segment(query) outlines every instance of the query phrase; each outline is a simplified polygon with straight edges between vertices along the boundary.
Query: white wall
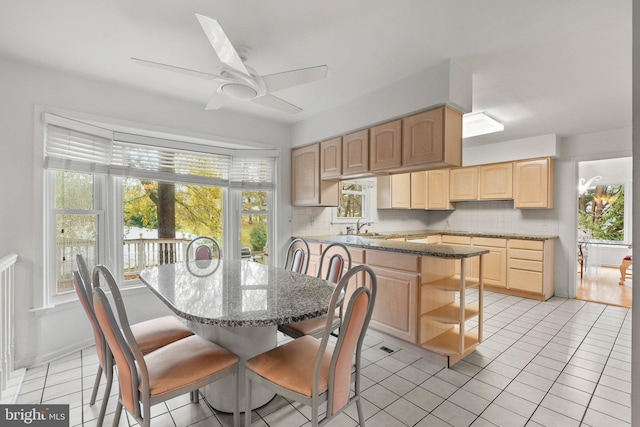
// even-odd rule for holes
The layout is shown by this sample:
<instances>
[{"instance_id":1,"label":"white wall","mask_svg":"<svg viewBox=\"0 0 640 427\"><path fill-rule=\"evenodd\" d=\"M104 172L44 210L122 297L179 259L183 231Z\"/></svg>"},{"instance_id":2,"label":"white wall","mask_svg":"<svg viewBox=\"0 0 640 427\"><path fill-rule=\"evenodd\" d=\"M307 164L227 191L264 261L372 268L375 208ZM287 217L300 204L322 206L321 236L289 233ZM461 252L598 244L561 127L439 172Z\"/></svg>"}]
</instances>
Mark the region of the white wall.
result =
<instances>
[{"instance_id":1,"label":"white wall","mask_svg":"<svg viewBox=\"0 0 640 427\"><path fill-rule=\"evenodd\" d=\"M58 108L133 123L155 130L201 137L212 140L239 141L250 141L282 148L283 160L280 165L278 180L283 183L289 182L289 126L222 111L205 112L202 106L179 101L110 84L6 60L0 59L0 172L2 207L0 211L0 256L17 252L19 258L16 268L16 359L18 366L27 366L38 363L77 348L84 342L90 342L89 327L78 327L86 320L77 303L30 312L34 305L34 289L41 287L42 255L43 239L40 231L42 226L41 196L37 190L40 185L41 154L34 151L34 122L39 119L34 113L35 105ZM145 298L145 304L137 304L147 310L138 314L143 317L164 309L161 304L149 305L147 301L157 301L144 293L137 293L138 298ZM282 236L289 237L290 225L287 220L289 209L285 209L285 215L279 215L277 227ZM278 195L278 206L289 206L289 190L285 183Z\"/></svg>"}]
</instances>

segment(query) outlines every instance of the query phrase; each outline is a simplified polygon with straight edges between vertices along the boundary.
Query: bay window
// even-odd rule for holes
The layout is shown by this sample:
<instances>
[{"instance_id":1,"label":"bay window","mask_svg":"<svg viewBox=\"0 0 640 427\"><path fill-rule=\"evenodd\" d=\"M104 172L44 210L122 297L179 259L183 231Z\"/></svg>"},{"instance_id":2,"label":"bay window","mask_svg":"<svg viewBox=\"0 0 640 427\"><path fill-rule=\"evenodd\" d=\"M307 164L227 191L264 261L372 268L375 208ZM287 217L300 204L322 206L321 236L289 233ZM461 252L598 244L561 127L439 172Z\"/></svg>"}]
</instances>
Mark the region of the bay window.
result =
<instances>
[{"instance_id":1,"label":"bay window","mask_svg":"<svg viewBox=\"0 0 640 427\"><path fill-rule=\"evenodd\" d=\"M216 238L226 258L240 258L246 248L250 248L249 259L267 263L265 248L273 232L269 226L273 213L271 198L275 185L275 150L236 150L116 132L45 113L44 141L45 193L45 305L75 298L71 279L77 253L84 255L90 269L97 264L105 264L124 282L135 283L141 270L150 266L183 261L188 243L194 238L202 235ZM236 200L241 200L241 206L234 205Z\"/></svg>"}]
</instances>

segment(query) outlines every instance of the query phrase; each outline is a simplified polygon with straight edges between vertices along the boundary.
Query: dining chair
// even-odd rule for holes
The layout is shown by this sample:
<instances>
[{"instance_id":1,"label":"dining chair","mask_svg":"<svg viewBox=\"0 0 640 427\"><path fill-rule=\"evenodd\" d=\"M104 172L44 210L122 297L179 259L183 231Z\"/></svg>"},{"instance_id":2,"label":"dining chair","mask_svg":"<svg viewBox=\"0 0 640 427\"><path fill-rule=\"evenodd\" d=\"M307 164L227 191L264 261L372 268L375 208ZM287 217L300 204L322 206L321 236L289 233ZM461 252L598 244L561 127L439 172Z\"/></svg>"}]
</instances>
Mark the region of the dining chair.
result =
<instances>
[{"instance_id":1,"label":"dining chair","mask_svg":"<svg viewBox=\"0 0 640 427\"><path fill-rule=\"evenodd\" d=\"M336 242L326 246L322 252L318 269L317 277L336 283L340 281L345 271L351 270L352 261L350 252L344 244ZM288 324L278 325L278 330L283 333L293 338L297 338L306 335L312 335L317 337L321 337L325 327L326 320L326 316L321 316ZM338 316L334 316L333 322L334 322L333 330L337 329L340 325L342 317L342 304L339 304L339 311ZM327 259L326 273L323 274L324 268L324 264Z\"/></svg>"},{"instance_id":2,"label":"dining chair","mask_svg":"<svg viewBox=\"0 0 640 427\"><path fill-rule=\"evenodd\" d=\"M105 293L101 287L94 288L93 294L94 308L99 325L104 334L108 350L114 361L117 368L119 388L119 396L113 423L114 427L118 426L123 407L144 427L150 426L151 420L150 411L152 406L189 392L197 393L199 388L231 374L235 377L235 406L233 416L235 426L239 424L238 383L239 357L223 347L196 335L192 335L167 345L147 354L143 354L130 327L122 298L114 283L115 288L111 287L115 310L118 317L117 322Z\"/></svg>"},{"instance_id":3,"label":"dining chair","mask_svg":"<svg viewBox=\"0 0 640 427\"><path fill-rule=\"evenodd\" d=\"M99 363L89 404L94 406L103 372L106 378L106 387L98 418L98 427L102 424L104 418L112 384L113 374L113 361L106 354L106 343L96 319L91 297L92 293L91 277L83 255L77 254L76 259L78 270L74 271L73 278L75 291L92 327ZM142 350L145 354L165 345L194 334L183 323L173 316L165 316L138 323L131 326L133 333L136 337ZM101 267L106 275L115 283L112 275L106 267Z\"/></svg>"},{"instance_id":4,"label":"dining chair","mask_svg":"<svg viewBox=\"0 0 640 427\"><path fill-rule=\"evenodd\" d=\"M285 261L284 268L288 270L303 274L307 274L309 266L310 250L308 243L303 238L297 238L292 240L288 247Z\"/></svg>"},{"instance_id":5,"label":"dining chair","mask_svg":"<svg viewBox=\"0 0 640 427\"><path fill-rule=\"evenodd\" d=\"M246 391L245 426L249 427L251 423L251 388L253 383L269 389L286 398L297 401L312 407L312 423L313 427L325 424L345 409L349 404L356 403L360 427L365 425L360 394L361 351L364 338L371 316L375 300L377 287L376 276L371 268L361 264L347 272L335 288L329 304L326 325L321 339L310 336L303 336L247 360L245 373ZM335 347L328 346L336 309L351 278L363 271L369 278L370 287L359 287L352 294L348 302ZM325 416L319 421L320 405L326 402ZM355 382L353 396L350 388Z\"/></svg>"}]
</instances>

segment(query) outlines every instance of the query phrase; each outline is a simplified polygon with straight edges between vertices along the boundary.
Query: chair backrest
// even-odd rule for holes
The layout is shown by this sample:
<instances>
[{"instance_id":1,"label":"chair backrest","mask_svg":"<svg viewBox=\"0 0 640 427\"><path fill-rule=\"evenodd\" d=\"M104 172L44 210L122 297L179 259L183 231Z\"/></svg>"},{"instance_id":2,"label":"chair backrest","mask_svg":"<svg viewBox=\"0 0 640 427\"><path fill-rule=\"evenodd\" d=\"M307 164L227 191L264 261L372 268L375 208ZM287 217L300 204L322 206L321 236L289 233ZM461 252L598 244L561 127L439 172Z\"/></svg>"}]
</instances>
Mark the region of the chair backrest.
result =
<instances>
[{"instance_id":1,"label":"chair backrest","mask_svg":"<svg viewBox=\"0 0 640 427\"><path fill-rule=\"evenodd\" d=\"M92 305L92 286L91 281L92 279L91 274L84 257L82 254L76 254L76 263L80 277L86 290L86 295L89 301L89 304Z\"/></svg>"},{"instance_id":2,"label":"chair backrest","mask_svg":"<svg viewBox=\"0 0 640 427\"><path fill-rule=\"evenodd\" d=\"M317 276L318 278L323 278L334 283L338 283L341 279L345 270L350 270L351 268L352 261L350 252L346 246L342 243L334 242L326 247L323 251L321 255ZM326 274L322 277L323 265L327 258L329 259ZM329 257L328 256L329 252L336 252ZM346 256L347 261L344 260Z\"/></svg>"},{"instance_id":3,"label":"chair backrest","mask_svg":"<svg viewBox=\"0 0 640 427\"><path fill-rule=\"evenodd\" d=\"M200 264L205 261L209 262L214 259L220 259L222 256L220 246L216 239L208 236L198 236L189 243L186 249L185 259L187 262L192 261L196 261L196 263Z\"/></svg>"},{"instance_id":4,"label":"chair backrest","mask_svg":"<svg viewBox=\"0 0 640 427\"><path fill-rule=\"evenodd\" d=\"M297 238L292 240L288 247L285 261L284 268L288 270L303 274L307 274L309 265L309 261L310 249L308 244L303 238Z\"/></svg>"},{"instance_id":5,"label":"chair backrest","mask_svg":"<svg viewBox=\"0 0 640 427\"><path fill-rule=\"evenodd\" d=\"M351 369L355 353L356 369L356 387L359 387L359 374L361 363L361 353L362 345L374 306L377 289L377 282L375 274L371 268L365 265L360 265L349 270L342 278L335 288L329 304L325 329L320 345L315 364L313 388L313 392L316 396L318 392L319 377L323 361L323 357L333 328L333 320L337 306L341 303L341 298L350 280L357 274L363 272L369 276L369 287L359 287L352 293L342 320L338 337L333 353L330 365L327 404L327 414L335 414L348 403L349 399L351 379Z\"/></svg>"},{"instance_id":6,"label":"chair backrest","mask_svg":"<svg viewBox=\"0 0 640 427\"><path fill-rule=\"evenodd\" d=\"M134 417L141 417L141 411L139 403L147 401L150 394L148 381L149 375L142 351L138 345L131 329L122 296L114 277L107 267L98 264L93 271L93 292L94 310L104 336L117 367L119 383L124 405ZM101 276L105 281L111 293L117 316L116 320L106 295L100 286ZM139 388L142 384L142 399ZM100 308L96 305L99 300Z\"/></svg>"},{"instance_id":7,"label":"chair backrest","mask_svg":"<svg viewBox=\"0 0 640 427\"><path fill-rule=\"evenodd\" d=\"M131 332L128 324L123 325L122 331L114 315L107 297L102 288L96 287L93 292L93 302L97 320L103 332L111 354L116 363L121 397L123 404L130 413L139 416L140 408L139 382L142 375L138 372L138 368L147 370L141 352L137 357L135 353L140 352L134 340L133 345L125 337L127 331ZM120 311L117 302L115 307Z\"/></svg>"},{"instance_id":8,"label":"chair backrest","mask_svg":"<svg viewBox=\"0 0 640 427\"><path fill-rule=\"evenodd\" d=\"M100 365L105 371L110 368L111 359L107 357L106 343L104 337L97 320L93 307L92 299L87 292L81 273L78 271L73 271L73 280L74 288L81 304L90 322L93 332Z\"/></svg>"}]
</instances>

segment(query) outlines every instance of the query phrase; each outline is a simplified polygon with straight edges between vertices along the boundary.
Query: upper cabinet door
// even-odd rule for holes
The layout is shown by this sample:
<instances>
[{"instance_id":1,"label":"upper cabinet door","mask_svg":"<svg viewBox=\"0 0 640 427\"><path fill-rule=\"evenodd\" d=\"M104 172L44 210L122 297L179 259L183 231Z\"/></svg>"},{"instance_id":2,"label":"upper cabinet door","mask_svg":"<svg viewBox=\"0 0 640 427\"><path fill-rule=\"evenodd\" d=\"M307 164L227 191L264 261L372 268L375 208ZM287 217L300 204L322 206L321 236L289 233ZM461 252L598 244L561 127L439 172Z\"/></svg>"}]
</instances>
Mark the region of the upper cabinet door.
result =
<instances>
[{"instance_id":1,"label":"upper cabinet door","mask_svg":"<svg viewBox=\"0 0 640 427\"><path fill-rule=\"evenodd\" d=\"M479 167L479 200L504 200L513 199L513 162L484 165Z\"/></svg>"},{"instance_id":2,"label":"upper cabinet door","mask_svg":"<svg viewBox=\"0 0 640 427\"><path fill-rule=\"evenodd\" d=\"M456 207L450 202L449 193L449 169L439 169L437 170L432 170L428 171L427 180L427 209L432 210L452 210Z\"/></svg>"},{"instance_id":3,"label":"upper cabinet door","mask_svg":"<svg viewBox=\"0 0 640 427\"><path fill-rule=\"evenodd\" d=\"M401 137L401 129L402 127L401 120L397 120L390 122L381 124L370 129L370 170L373 171L400 167L402 162L401 149L402 144Z\"/></svg>"},{"instance_id":4,"label":"upper cabinet door","mask_svg":"<svg viewBox=\"0 0 640 427\"><path fill-rule=\"evenodd\" d=\"M414 172L410 174L411 178L410 187L411 194L410 199L410 209L427 209L427 174L426 170L421 172Z\"/></svg>"},{"instance_id":5,"label":"upper cabinet door","mask_svg":"<svg viewBox=\"0 0 640 427\"><path fill-rule=\"evenodd\" d=\"M339 195L339 181L324 181L320 179L320 144L317 143L309 146L293 149L291 153L291 167L292 175L291 186L292 205L297 206L337 206Z\"/></svg>"},{"instance_id":6,"label":"upper cabinet door","mask_svg":"<svg viewBox=\"0 0 640 427\"><path fill-rule=\"evenodd\" d=\"M450 201L463 201L478 200L478 167L466 167L464 168L450 169Z\"/></svg>"},{"instance_id":7,"label":"upper cabinet door","mask_svg":"<svg viewBox=\"0 0 640 427\"><path fill-rule=\"evenodd\" d=\"M444 108L437 108L402 119L403 128L402 132L402 143L403 165L408 166L420 164L430 163L443 160L444 143L443 134Z\"/></svg>"},{"instance_id":8,"label":"upper cabinet door","mask_svg":"<svg viewBox=\"0 0 640 427\"><path fill-rule=\"evenodd\" d=\"M554 172L553 174L554 163L552 158L539 159L520 161L514 162L514 180L515 184L514 195L514 208L553 208L553 192Z\"/></svg>"},{"instance_id":9,"label":"upper cabinet door","mask_svg":"<svg viewBox=\"0 0 640 427\"><path fill-rule=\"evenodd\" d=\"M322 179L339 178L342 173L342 137L337 137L320 143L320 175Z\"/></svg>"},{"instance_id":10,"label":"upper cabinet door","mask_svg":"<svg viewBox=\"0 0 640 427\"><path fill-rule=\"evenodd\" d=\"M366 129L343 136L342 141L342 177L369 172L369 129Z\"/></svg>"}]
</instances>

